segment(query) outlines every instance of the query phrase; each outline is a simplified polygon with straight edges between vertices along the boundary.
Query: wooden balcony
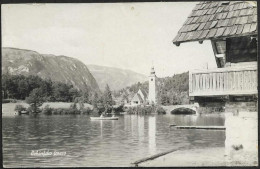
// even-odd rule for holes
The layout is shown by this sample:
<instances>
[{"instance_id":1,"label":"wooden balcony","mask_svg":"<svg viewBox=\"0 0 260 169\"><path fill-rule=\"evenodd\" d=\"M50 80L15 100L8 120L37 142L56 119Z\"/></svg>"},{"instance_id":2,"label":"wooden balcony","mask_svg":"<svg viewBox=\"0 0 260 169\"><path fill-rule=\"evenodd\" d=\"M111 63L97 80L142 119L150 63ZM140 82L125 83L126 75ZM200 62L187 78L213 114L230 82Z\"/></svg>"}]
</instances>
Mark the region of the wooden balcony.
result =
<instances>
[{"instance_id":1,"label":"wooden balcony","mask_svg":"<svg viewBox=\"0 0 260 169\"><path fill-rule=\"evenodd\" d=\"M211 69L203 70L199 70L190 72L189 77L189 96L217 96L236 95L240 96L257 94L257 83L258 85L257 78L257 66L252 66L248 67L231 67Z\"/></svg>"}]
</instances>

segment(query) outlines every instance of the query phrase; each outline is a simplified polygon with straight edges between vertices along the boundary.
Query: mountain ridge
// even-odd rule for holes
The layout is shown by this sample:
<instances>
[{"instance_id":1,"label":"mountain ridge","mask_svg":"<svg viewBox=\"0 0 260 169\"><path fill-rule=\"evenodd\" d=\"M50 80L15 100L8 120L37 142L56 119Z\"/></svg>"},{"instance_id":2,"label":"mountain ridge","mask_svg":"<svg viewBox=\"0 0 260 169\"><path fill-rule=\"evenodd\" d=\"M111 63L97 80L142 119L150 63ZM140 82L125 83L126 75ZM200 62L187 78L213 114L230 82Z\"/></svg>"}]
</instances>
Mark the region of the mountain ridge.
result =
<instances>
[{"instance_id":1,"label":"mountain ridge","mask_svg":"<svg viewBox=\"0 0 260 169\"><path fill-rule=\"evenodd\" d=\"M147 81L147 79L148 77L144 75L133 71L128 69L124 69L106 66L95 65L93 64L89 64L87 65L90 71L93 75L97 81L101 90L104 90L106 85L107 84L108 84L111 90L118 90L126 87L130 85L134 84L138 82L142 82Z\"/></svg>"},{"instance_id":2,"label":"mountain ridge","mask_svg":"<svg viewBox=\"0 0 260 169\"><path fill-rule=\"evenodd\" d=\"M54 81L58 81L73 85L75 87L83 91L92 90L99 93L100 91L98 84L86 65L82 62L75 58L70 57L63 55L41 54L36 51L25 49L16 48L8 47L2 47L2 74L4 73L17 74L21 74L27 76L32 75L36 75L44 79L48 79L49 78Z\"/></svg>"}]
</instances>

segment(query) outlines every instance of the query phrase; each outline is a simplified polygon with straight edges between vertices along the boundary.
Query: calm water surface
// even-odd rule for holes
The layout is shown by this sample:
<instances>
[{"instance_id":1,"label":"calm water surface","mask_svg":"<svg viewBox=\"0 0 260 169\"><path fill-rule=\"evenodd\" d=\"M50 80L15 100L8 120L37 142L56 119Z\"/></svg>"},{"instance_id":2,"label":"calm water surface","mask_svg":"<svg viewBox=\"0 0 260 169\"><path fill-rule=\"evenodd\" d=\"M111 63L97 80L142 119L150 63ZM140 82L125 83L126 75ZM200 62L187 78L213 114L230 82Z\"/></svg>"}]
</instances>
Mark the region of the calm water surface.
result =
<instances>
[{"instance_id":1,"label":"calm water surface","mask_svg":"<svg viewBox=\"0 0 260 169\"><path fill-rule=\"evenodd\" d=\"M88 115L64 115L40 116L36 117L32 116L22 115L23 116L5 117L2 118L3 141L3 162L5 167L43 167L76 166L80 167L93 166L130 166L130 163L150 155L171 149L180 147L184 147L188 149L214 147L224 147L225 131L196 130L178 130L169 127L170 124L185 125L224 125L224 117L219 115L204 115L200 116L192 115L164 115L148 116L126 115L120 116L119 120L111 121L91 121ZM66 152L66 156L35 156L31 155L32 151L40 149L51 152Z\"/></svg>"}]
</instances>

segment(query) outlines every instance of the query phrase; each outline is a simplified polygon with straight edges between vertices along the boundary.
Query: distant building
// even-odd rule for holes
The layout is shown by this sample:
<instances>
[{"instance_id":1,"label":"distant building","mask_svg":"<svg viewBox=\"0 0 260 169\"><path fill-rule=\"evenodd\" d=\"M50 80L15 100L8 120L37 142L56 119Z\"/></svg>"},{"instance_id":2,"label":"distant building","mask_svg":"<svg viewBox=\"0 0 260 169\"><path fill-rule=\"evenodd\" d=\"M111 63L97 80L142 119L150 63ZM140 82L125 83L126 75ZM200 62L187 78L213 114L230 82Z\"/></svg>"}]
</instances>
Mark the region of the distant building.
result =
<instances>
[{"instance_id":1,"label":"distant building","mask_svg":"<svg viewBox=\"0 0 260 169\"><path fill-rule=\"evenodd\" d=\"M148 96L147 93L143 90L139 88L138 92L132 97L131 101L131 105L139 105L145 103L152 104L156 104L157 102L156 98L157 88L157 78L155 72L154 67L152 67L151 70L150 74L148 78L149 82L149 92Z\"/></svg>"},{"instance_id":2,"label":"distant building","mask_svg":"<svg viewBox=\"0 0 260 169\"><path fill-rule=\"evenodd\" d=\"M149 78L149 93L148 98L149 104L155 104L157 103L156 98L156 93L157 87L156 82L157 78L155 72L154 67L152 67L151 70Z\"/></svg>"},{"instance_id":3,"label":"distant building","mask_svg":"<svg viewBox=\"0 0 260 169\"><path fill-rule=\"evenodd\" d=\"M131 105L139 105L145 103L146 103L147 99L147 94L144 90L140 89L139 89L137 93L135 94L131 100Z\"/></svg>"}]
</instances>

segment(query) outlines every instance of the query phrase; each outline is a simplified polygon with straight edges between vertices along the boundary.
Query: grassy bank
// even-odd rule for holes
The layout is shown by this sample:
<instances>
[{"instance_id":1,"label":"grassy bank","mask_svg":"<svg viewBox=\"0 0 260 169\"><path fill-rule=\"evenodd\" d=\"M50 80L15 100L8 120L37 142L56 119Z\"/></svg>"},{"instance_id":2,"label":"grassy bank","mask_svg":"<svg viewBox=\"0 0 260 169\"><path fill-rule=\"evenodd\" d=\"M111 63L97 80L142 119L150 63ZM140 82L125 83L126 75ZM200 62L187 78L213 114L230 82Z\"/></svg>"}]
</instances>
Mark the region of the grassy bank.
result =
<instances>
[{"instance_id":1,"label":"grassy bank","mask_svg":"<svg viewBox=\"0 0 260 169\"><path fill-rule=\"evenodd\" d=\"M134 107L130 107L126 110L128 114L137 114L142 115L157 114L166 114L166 112L162 107L158 106L136 106Z\"/></svg>"},{"instance_id":2,"label":"grassy bank","mask_svg":"<svg viewBox=\"0 0 260 169\"><path fill-rule=\"evenodd\" d=\"M17 103L6 103L2 104L2 116L12 116L17 115L17 112L15 110L15 106L17 105L21 105L26 108L30 107L29 106L28 104L23 101L17 101ZM47 105L49 105L50 108L57 109L66 109L71 107L69 106L73 103L67 102L46 102L39 108L43 108ZM87 108L93 109L92 108L93 106L89 104L85 103L84 102L84 107ZM77 104L77 108L79 108L79 104Z\"/></svg>"}]
</instances>

